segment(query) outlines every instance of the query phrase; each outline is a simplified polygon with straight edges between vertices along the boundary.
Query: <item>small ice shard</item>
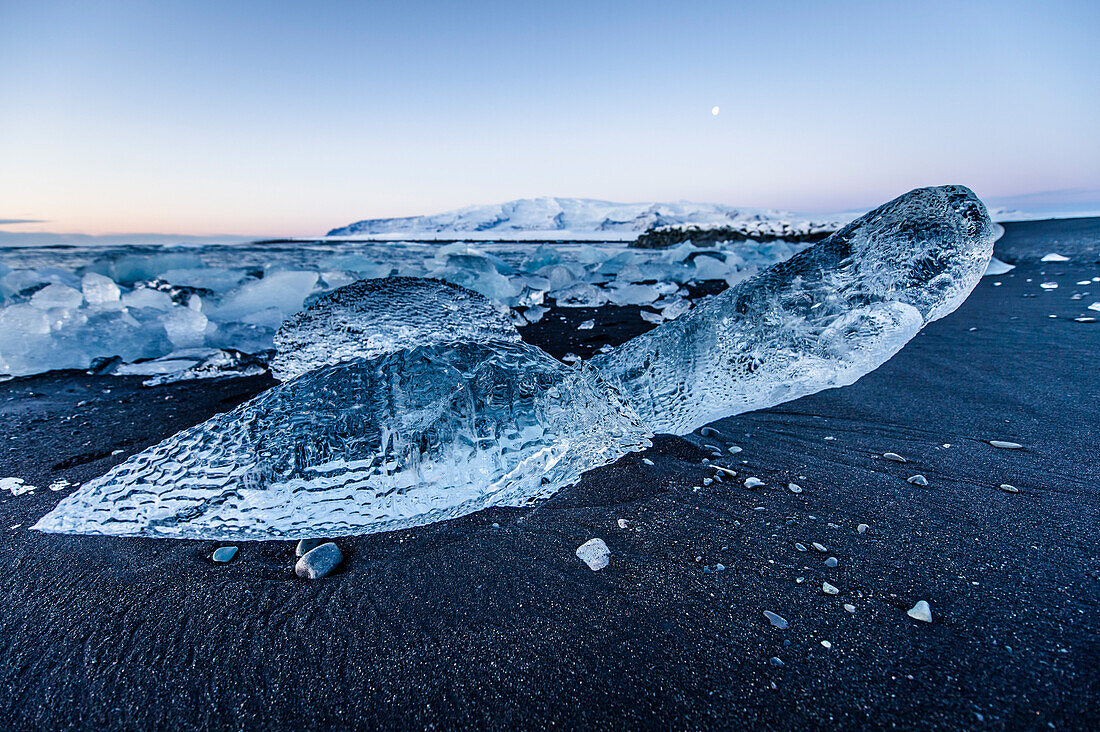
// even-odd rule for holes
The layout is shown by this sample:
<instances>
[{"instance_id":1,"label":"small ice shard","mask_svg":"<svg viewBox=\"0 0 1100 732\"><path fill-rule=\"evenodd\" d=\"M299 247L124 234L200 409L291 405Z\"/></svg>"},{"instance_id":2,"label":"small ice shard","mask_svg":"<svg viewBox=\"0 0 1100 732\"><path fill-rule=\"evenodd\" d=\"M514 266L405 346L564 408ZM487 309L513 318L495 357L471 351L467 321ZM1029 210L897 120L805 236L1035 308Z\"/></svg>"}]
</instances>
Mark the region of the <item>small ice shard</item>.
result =
<instances>
[{"instance_id":1,"label":"small ice shard","mask_svg":"<svg viewBox=\"0 0 1100 732\"><path fill-rule=\"evenodd\" d=\"M297 543L295 553L296 557L301 557L308 553L308 552L326 542L326 540L321 538L309 538L307 539L302 539Z\"/></svg>"},{"instance_id":2,"label":"small ice shard","mask_svg":"<svg viewBox=\"0 0 1100 732\"><path fill-rule=\"evenodd\" d=\"M64 490L72 485L67 479L62 478L52 482L48 485L48 489L52 492L56 492Z\"/></svg>"},{"instance_id":3,"label":"small ice shard","mask_svg":"<svg viewBox=\"0 0 1100 732\"><path fill-rule=\"evenodd\" d=\"M1087 310L1100 312L1100 302L1094 302L1087 307Z\"/></svg>"},{"instance_id":4,"label":"small ice shard","mask_svg":"<svg viewBox=\"0 0 1100 732\"><path fill-rule=\"evenodd\" d=\"M769 659L769 663L773 666L780 667L784 666L784 662L779 658L774 656Z\"/></svg>"},{"instance_id":5,"label":"small ice shard","mask_svg":"<svg viewBox=\"0 0 1100 732\"><path fill-rule=\"evenodd\" d=\"M272 374L284 382L318 367L356 358L369 358L390 352L448 341L482 342L487 341L520 341L519 332L490 300L471 290L440 280L406 277L393 277L355 282L328 293L304 310L294 315L279 328L274 340L277 352L271 363Z\"/></svg>"},{"instance_id":6,"label":"small ice shard","mask_svg":"<svg viewBox=\"0 0 1100 732\"><path fill-rule=\"evenodd\" d=\"M1045 290L1052 290L1058 288L1058 282L1044 282L1040 284L1041 288Z\"/></svg>"},{"instance_id":7,"label":"small ice shard","mask_svg":"<svg viewBox=\"0 0 1100 732\"><path fill-rule=\"evenodd\" d=\"M850 613L855 613L856 609L854 605L847 603L846 602L843 606L846 611Z\"/></svg>"},{"instance_id":8,"label":"small ice shard","mask_svg":"<svg viewBox=\"0 0 1100 732\"><path fill-rule=\"evenodd\" d=\"M8 491L14 496L18 496L31 493L36 490L35 486L25 483L22 478L12 477L0 478L0 491Z\"/></svg>"},{"instance_id":9,"label":"small ice shard","mask_svg":"<svg viewBox=\"0 0 1100 732\"><path fill-rule=\"evenodd\" d=\"M308 579L317 579L327 576L343 561L343 555L335 543L327 542L311 550L298 559L295 566L295 573L300 577Z\"/></svg>"},{"instance_id":10,"label":"small ice shard","mask_svg":"<svg viewBox=\"0 0 1100 732\"><path fill-rule=\"evenodd\" d=\"M765 610L763 614L770 624L781 630L787 629L789 624L787 620L774 612Z\"/></svg>"},{"instance_id":11,"label":"small ice shard","mask_svg":"<svg viewBox=\"0 0 1100 732\"><path fill-rule=\"evenodd\" d=\"M1015 442L996 440L989 440L987 443L994 447L1004 449L1022 449L1023 445Z\"/></svg>"},{"instance_id":12,"label":"small ice shard","mask_svg":"<svg viewBox=\"0 0 1100 732\"><path fill-rule=\"evenodd\" d=\"M747 477L744 482L744 487L748 489L753 489L762 485L765 485L763 481L756 477Z\"/></svg>"},{"instance_id":13,"label":"small ice shard","mask_svg":"<svg viewBox=\"0 0 1100 732\"><path fill-rule=\"evenodd\" d=\"M789 483L788 488L792 493L799 494L803 492L803 489L798 484L794 483Z\"/></svg>"},{"instance_id":14,"label":"small ice shard","mask_svg":"<svg viewBox=\"0 0 1100 732\"><path fill-rule=\"evenodd\" d=\"M580 546L576 551L576 556L588 566L592 571L599 571L608 566L611 552L605 542L599 538L593 538Z\"/></svg>"},{"instance_id":15,"label":"small ice shard","mask_svg":"<svg viewBox=\"0 0 1100 732\"><path fill-rule=\"evenodd\" d=\"M590 319L582 322L577 327L578 330L590 330L594 328L595 324L594 320Z\"/></svg>"},{"instance_id":16,"label":"small ice shard","mask_svg":"<svg viewBox=\"0 0 1100 732\"><path fill-rule=\"evenodd\" d=\"M1045 255L1038 261L1042 262L1067 262L1070 258L1057 253L1051 253Z\"/></svg>"},{"instance_id":17,"label":"small ice shard","mask_svg":"<svg viewBox=\"0 0 1100 732\"><path fill-rule=\"evenodd\" d=\"M623 529L629 529L629 522L625 519L617 519L617 524L618 528Z\"/></svg>"},{"instance_id":18,"label":"small ice shard","mask_svg":"<svg viewBox=\"0 0 1100 732\"><path fill-rule=\"evenodd\" d=\"M827 567L832 568L836 568L838 565L838 559L835 557L828 557L824 563Z\"/></svg>"},{"instance_id":19,"label":"small ice shard","mask_svg":"<svg viewBox=\"0 0 1100 732\"><path fill-rule=\"evenodd\" d=\"M924 475L920 474L916 474L908 478L907 481L908 483L924 487L928 485L929 483L927 479Z\"/></svg>"},{"instance_id":20,"label":"small ice shard","mask_svg":"<svg viewBox=\"0 0 1100 732\"><path fill-rule=\"evenodd\" d=\"M900 455L892 452L888 452L884 453L882 457L888 460L895 462L904 463L908 462L908 460Z\"/></svg>"},{"instance_id":21,"label":"small ice shard","mask_svg":"<svg viewBox=\"0 0 1100 732\"><path fill-rule=\"evenodd\" d=\"M1013 493L1018 493L1019 489L1014 486L1010 484L1000 484L1000 489L1006 492Z\"/></svg>"},{"instance_id":22,"label":"small ice shard","mask_svg":"<svg viewBox=\"0 0 1100 732\"><path fill-rule=\"evenodd\" d=\"M825 594L830 595L835 595L839 594L839 589L833 585L826 581L822 583L822 590Z\"/></svg>"},{"instance_id":23,"label":"small ice shard","mask_svg":"<svg viewBox=\"0 0 1100 732\"><path fill-rule=\"evenodd\" d=\"M742 448L735 445L730 445L727 451L731 454L737 454L742 452Z\"/></svg>"},{"instance_id":24,"label":"small ice shard","mask_svg":"<svg viewBox=\"0 0 1100 732\"><path fill-rule=\"evenodd\" d=\"M234 558L238 551L238 547L234 546L228 546L226 547L221 547L214 551L212 556L212 560L217 563L228 563Z\"/></svg>"},{"instance_id":25,"label":"small ice shard","mask_svg":"<svg viewBox=\"0 0 1100 732\"><path fill-rule=\"evenodd\" d=\"M865 524L866 523L862 523L857 526L857 532L861 534L865 533L869 529L869 525Z\"/></svg>"},{"instance_id":26,"label":"small ice shard","mask_svg":"<svg viewBox=\"0 0 1100 732\"><path fill-rule=\"evenodd\" d=\"M709 467L717 471L722 474L727 475L731 477L735 477L737 475L736 471L726 467L713 464L708 464L708 468Z\"/></svg>"},{"instance_id":27,"label":"small ice shard","mask_svg":"<svg viewBox=\"0 0 1100 732\"><path fill-rule=\"evenodd\" d=\"M831 649L832 648L832 644L830 641L826 640L821 640L820 643L823 647L827 649Z\"/></svg>"},{"instance_id":28,"label":"small ice shard","mask_svg":"<svg viewBox=\"0 0 1100 732\"><path fill-rule=\"evenodd\" d=\"M1008 264L995 257L991 257L989 264L983 276L992 276L1004 274L1015 268L1015 265Z\"/></svg>"},{"instance_id":29,"label":"small ice shard","mask_svg":"<svg viewBox=\"0 0 1100 732\"><path fill-rule=\"evenodd\" d=\"M827 553L827 548L820 543L816 542L812 542L812 545L815 550L822 553Z\"/></svg>"},{"instance_id":30,"label":"small ice shard","mask_svg":"<svg viewBox=\"0 0 1100 732\"><path fill-rule=\"evenodd\" d=\"M232 540L337 537L406 528L464 515L494 505L523 506L577 481L583 472L650 446L650 434L636 416L589 366L567 367L538 349L519 342L435 345L321 367L263 393L240 406L144 450L66 497L36 527L47 532Z\"/></svg>"},{"instance_id":31,"label":"small ice shard","mask_svg":"<svg viewBox=\"0 0 1100 732\"><path fill-rule=\"evenodd\" d=\"M995 231L983 204L964 186L916 189L866 214L821 242L715 296L702 300L690 311L591 360L618 387L653 431L685 435L698 427L724 417L789 401L828 388L850 384L888 360L928 322L941 318L959 306L982 277L992 252Z\"/></svg>"},{"instance_id":32,"label":"small ice shard","mask_svg":"<svg viewBox=\"0 0 1100 732\"><path fill-rule=\"evenodd\" d=\"M807 550L806 546L800 543L796 542L794 545L797 551L802 552L806 552Z\"/></svg>"},{"instance_id":33,"label":"small ice shard","mask_svg":"<svg viewBox=\"0 0 1100 732\"><path fill-rule=\"evenodd\" d=\"M655 465L654 461L649 458L643 458L642 461L645 465L651 466Z\"/></svg>"},{"instance_id":34,"label":"small ice shard","mask_svg":"<svg viewBox=\"0 0 1100 732\"><path fill-rule=\"evenodd\" d=\"M906 612L910 617L916 620L928 623L932 623L932 616L930 606L928 602L924 600L920 600L910 609Z\"/></svg>"}]
</instances>

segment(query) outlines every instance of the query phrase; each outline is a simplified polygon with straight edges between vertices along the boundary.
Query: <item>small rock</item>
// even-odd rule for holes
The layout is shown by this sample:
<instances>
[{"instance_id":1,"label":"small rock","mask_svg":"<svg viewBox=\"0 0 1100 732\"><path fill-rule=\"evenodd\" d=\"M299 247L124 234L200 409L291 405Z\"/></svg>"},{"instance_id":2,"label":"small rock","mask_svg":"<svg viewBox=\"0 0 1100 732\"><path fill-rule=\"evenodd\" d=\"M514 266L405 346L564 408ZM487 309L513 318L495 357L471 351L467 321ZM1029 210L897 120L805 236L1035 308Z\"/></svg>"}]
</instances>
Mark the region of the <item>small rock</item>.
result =
<instances>
[{"instance_id":1,"label":"small rock","mask_svg":"<svg viewBox=\"0 0 1100 732\"><path fill-rule=\"evenodd\" d=\"M820 642L823 647L827 649L831 649L833 644L829 641L827 640L823 640Z\"/></svg>"},{"instance_id":2,"label":"small rock","mask_svg":"<svg viewBox=\"0 0 1100 732\"><path fill-rule=\"evenodd\" d=\"M654 461L648 458L643 458L642 461L645 464L649 466L653 466L655 464Z\"/></svg>"},{"instance_id":3,"label":"small rock","mask_svg":"<svg viewBox=\"0 0 1100 732\"><path fill-rule=\"evenodd\" d=\"M838 559L835 557L828 557L824 563L827 567L832 568L836 568L838 565Z\"/></svg>"},{"instance_id":4,"label":"small rock","mask_svg":"<svg viewBox=\"0 0 1100 732\"><path fill-rule=\"evenodd\" d=\"M780 667L784 665L784 662L780 658L772 656L769 660L770 664L776 667Z\"/></svg>"},{"instance_id":5,"label":"small rock","mask_svg":"<svg viewBox=\"0 0 1100 732\"><path fill-rule=\"evenodd\" d=\"M851 613L855 613L856 609L854 605L846 603L843 607L847 612Z\"/></svg>"},{"instance_id":6,"label":"small rock","mask_svg":"<svg viewBox=\"0 0 1100 732\"><path fill-rule=\"evenodd\" d=\"M1008 484L1000 484L1000 489L1006 492L1013 493L1018 493L1019 489L1012 485Z\"/></svg>"},{"instance_id":7,"label":"small rock","mask_svg":"<svg viewBox=\"0 0 1100 732\"><path fill-rule=\"evenodd\" d=\"M766 619L774 626L782 630L788 628L788 621L781 616L773 612L765 610L763 613Z\"/></svg>"},{"instance_id":8,"label":"small rock","mask_svg":"<svg viewBox=\"0 0 1100 732\"><path fill-rule=\"evenodd\" d=\"M989 440L987 443L994 447L1004 449L1022 449L1023 445L1013 442L997 440Z\"/></svg>"},{"instance_id":9,"label":"small rock","mask_svg":"<svg viewBox=\"0 0 1100 732\"><path fill-rule=\"evenodd\" d=\"M215 563L228 563L234 558L238 551L238 547L234 546L228 546L226 547L221 547L214 551L212 558Z\"/></svg>"},{"instance_id":10,"label":"small rock","mask_svg":"<svg viewBox=\"0 0 1100 732\"><path fill-rule=\"evenodd\" d=\"M596 571L601 570L609 565L610 551L607 545L602 539L594 538L581 545L576 551L576 556L584 562L591 570Z\"/></svg>"},{"instance_id":11,"label":"small rock","mask_svg":"<svg viewBox=\"0 0 1100 732\"><path fill-rule=\"evenodd\" d=\"M702 437L719 436L719 433L715 429L705 426L699 429L699 433Z\"/></svg>"},{"instance_id":12,"label":"small rock","mask_svg":"<svg viewBox=\"0 0 1100 732\"><path fill-rule=\"evenodd\" d=\"M620 529L625 529L629 528L629 522L625 519L617 519L617 524Z\"/></svg>"},{"instance_id":13,"label":"small rock","mask_svg":"<svg viewBox=\"0 0 1100 732\"><path fill-rule=\"evenodd\" d=\"M924 487L928 485L928 481L926 477L921 474L917 474L908 478L907 481L908 483Z\"/></svg>"},{"instance_id":14,"label":"small rock","mask_svg":"<svg viewBox=\"0 0 1100 732\"><path fill-rule=\"evenodd\" d=\"M743 451L741 447L735 445L731 445L728 449L729 454L737 454Z\"/></svg>"},{"instance_id":15,"label":"small rock","mask_svg":"<svg viewBox=\"0 0 1100 732\"><path fill-rule=\"evenodd\" d=\"M794 545L797 551L802 552L806 552L807 548L802 544L796 542Z\"/></svg>"},{"instance_id":16,"label":"small rock","mask_svg":"<svg viewBox=\"0 0 1100 732\"><path fill-rule=\"evenodd\" d=\"M921 600L916 603L907 613L910 617L916 620L928 623L932 623L932 618L930 606L927 601Z\"/></svg>"},{"instance_id":17,"label":"small rock","mask_svg":"<svg viewBox=\"0 0 1100 732\"><path fill-rule=\"evenodd\" d=\"M336 544L331 542L327 542L318 546L305 554L296 562L295 571L298 576L310 579L318 579L328 575L342 562L343 556Z\"/></svg>"},{"instance_id":18,"label":"small rock","mask_svg":"<svg viewBox=\"0 0 1100 732\"><path fill-rule=\"evenodd\" d=\"M865 533L869 528L870 527L866 524L861 523L857 527L857 532L861 534Z\"/></svg>"},{"instance_id":19,"label":"small rock","mask_svg":"<svg viewBox=\"0 0 1100 732\"><path fill-rule=\"evenodd\" d=\"M839 594L839 589L831 584L827 582L822 582L822 588L823 592L828 595L835 595Z\"/></svg>"},{"instance_id":20,"label":"small rock","mask_svg":"<svg viewBox=\"0 0 1100 732\"><path fill-rule=\"evenodd\" d=\"M823 553L827 552L827 548L823 545L817 542L812 542L813 548L819 552Z\"/></svg>"},{"instance_id":21,"label":"small rock","mask_svg":"<svg viewBox=\"0 0 1100 732\"><path fill-rule=\"evenodd\" d=\"M586 320L578 325L577 328L579 330L590 330L594 328L595 324L595 320Z\"/></svg>"},{"instance_id":22,"label":"small rock","mask_svg":"<svg viewBox=\"0 0 1100 732\"><path fill-rule=\"evenodd\" d=\"M762 485L765 485L763 481L756 477L750 477L744 480L744 484L745 488L749 489L753 489Z\"/></svg>"},{"instance_id":23,"label":"small rock","mask_svg":"<svg viewBox=\"0 0 1100 732\"><path fill-rule=\"evenodd\" d=\"M886 452L888 453L884 453L882 457L888 460L901 463L905 463L908 462L907 459L895 453L891 452Z\"/></svg>"},{"instance_id":24,"label":"small rock","mask_svg":"<svg viewBox=\"0 0 1100 732\"><path fill-rule=\"evenodd\" d=\"M311 538L309 539L303 539L299 541L296 547L295 554L299 558L303 556L313 549L326 542L324 539Z\"/></svg>"},{"instance_id":25,"label":"small rock","mask_svg":"<svg viewBox=\"0 0 1100 732\"><path fill-rule=\"evenodd\" d=\"M788 489L793 493L798 494L802 493L803 489L798 484L792 483L788 483Z\"/></svg>"},{"instance_id":26,"label":"small rock","mask_svg":"<svg viewBox=\"0 0 1100 732\"><path fill-rule=\"evenodd\" d=\"M703 487L704 486L708 486L712 484L713 483L713 479L708 477L702 480Z\"/></svg>"}]
</instances>

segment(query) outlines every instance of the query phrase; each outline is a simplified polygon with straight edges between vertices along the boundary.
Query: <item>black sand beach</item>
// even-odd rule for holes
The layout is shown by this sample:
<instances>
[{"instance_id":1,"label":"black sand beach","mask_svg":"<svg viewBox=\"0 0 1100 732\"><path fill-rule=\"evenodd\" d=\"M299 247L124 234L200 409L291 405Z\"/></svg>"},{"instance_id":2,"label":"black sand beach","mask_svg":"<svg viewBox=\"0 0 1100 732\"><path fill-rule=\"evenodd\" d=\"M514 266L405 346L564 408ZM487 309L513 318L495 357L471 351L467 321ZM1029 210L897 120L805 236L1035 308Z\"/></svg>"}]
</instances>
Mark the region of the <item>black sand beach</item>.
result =
<instances>
[{"instance_id":1,"label":"black sand beach","mask_svg":"<svg viewBox=\"0 0 1100 732\"><path fill-rule=\"evenodd\" d=\"M1059 223L1036 235L1035 225L1010 225L997 254L1020 265L1008 275L985 278L958 312L929 326L890 362L854 385L716 423L717 436L658 437L653 448L586 475L582 482L533 509L495 509L425 528L337 541L347 558L335 576L308 582L293 575L293 543L243 543L235 561L217 566L209 559L216 543L44 535L27 529L70 491L46 488L60 478L83 483L152 443L234 405L274 383L269 377L199 381L148 388L137 378L58 372L0 382L0 473L40 486L32 495L0 494L0 715L9 729L229 729L526 727L1041 728L1096 729L1100 696L1100 407L1096 398L1100 322L1075 322L1100 295L1100 283L1074 284L1100 275L1096 238L1075 244L1071 263L1038 263ZM631 310L554 311L523 335L552 353L585 355L649 328ZM573 552L592 537L604 538L613 553L609 568L592 573ZM738 478L703 486L711 462L737 470ZM905 614L919 600L930 601L934 623L917 622ZM785 631L768 624L765 609L790 621ZM1022 450L994 449L989 439L1021 442ZM576 324L595 315L596 329L578 332ZM741 486L748 475L765 481L753 491ZM886 461L883 452L902 454L908 464ZM840 589L836 597L822 593L823 580ZM708 443L722 447L724 457L711 459ZM905 482L919 472L927 488Z\"/></svg>"}]
</instances>

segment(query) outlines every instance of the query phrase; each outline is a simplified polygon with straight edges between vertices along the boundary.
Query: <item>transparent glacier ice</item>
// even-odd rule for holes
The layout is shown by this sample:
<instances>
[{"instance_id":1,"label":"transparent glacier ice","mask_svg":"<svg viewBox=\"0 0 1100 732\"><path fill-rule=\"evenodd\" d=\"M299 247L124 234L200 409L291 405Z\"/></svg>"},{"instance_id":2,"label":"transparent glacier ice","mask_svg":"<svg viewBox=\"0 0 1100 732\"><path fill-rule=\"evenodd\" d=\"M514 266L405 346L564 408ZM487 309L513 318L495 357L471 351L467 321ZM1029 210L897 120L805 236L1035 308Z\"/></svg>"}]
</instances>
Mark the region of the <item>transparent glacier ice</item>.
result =
<instances>
[{"instance_id":1,"label":"transparent glacier ice","mask_svg":"<svg viewBox=\"0 0 1100 732\"><path fill-rule=\"evenodd\" d=\"M274 341L277 353L270 366L276 378L286 381L320 366L354 358L367 358L389 352L445 341L477 342L491 340L520 341L519 332L493 303L477 293L454 284L433 279L393 277L359 281L332 291L286 321L275 335Z\"/></svg>"},{"instance_id":2,"label":"transparent glacier ice","mask_svg":"<svg viewBox=\"0 0 1100 732\"><path fill-rule=\"evenodd\" d=\"M719 418L778 404L827 388L850 384L888 360L926 323L946 315L959 306L983 275L991 255L995 232L983 204L964 186L946 186L913 190L854 221L824 241L705 301L680 317L595 358L590 362L619 388L654 432L683 434Z\"/></svg>"},{"instance_id":3,"label":"transparent glacier ice","mask_svg":"<svg viewBox=\"0 0 1100 732\"><path fill-rule=\"evenodd\" d=\"M34 528L50 532L229 540L328 537L399 529L456 517L491 506L522 506L578 480L583 472L650 445L650 432L593 368L565 366L533 346L507 341L431 345L322 367L267 391L235 409L182 432L138 454L68 496Z\"/></svg>"},{"instance_id":4,"label":"transparent glacier ice","mask_svg":"<svg viewBox=\"0 0 1100 732\"><path fill-rule=\"evenodd\" d=\"M606 276L594 273L607 265L629 273L613 290L639 286L675 318L583 365L567 366L517 339L514 329L491 303L454 285L428 280L385 279L353 283L319 299L280 330L277 373L288 381L235 409L150 447L66 498L35 527L54 532L229 539L333 537L410 527L458 516L493 505L517 506L550 495L587 471L647 446L652 432L684 433L716 419L852 382L885 362L925 325L959 306L988 267L995 231L981 202L965 187L949 186L915 190L856 220L825 240L750 278L757 263L730 250L703 257L687 244L644 261L588 246L570 264L546 260L522 289L547 288L560 305L576 307L607 302ZM286 294L254 281L231 293L209 317L220 337L242 323L215 318L237 304L256 328L316 287L317 273L289 272ZM0 310L0 324L12 324L28 337L47 338L88 316L69 292L54 290L45 311L22 301ZM740 283L694 306L679 297L683 273L704 258L725 264L728 278ZM452 246L436 259L470 274L509 276L509 263ZM140 307L110 314L169 341L161 310ZM591 279L565 284L574 267ZM186 336L198 320L181 322L177 337ZM647 283L629 281L644 272L658 274ZM455 337L466 341L418 343ZM667 316L643 311L659 322Z\"/></svg>"}]
</instances>

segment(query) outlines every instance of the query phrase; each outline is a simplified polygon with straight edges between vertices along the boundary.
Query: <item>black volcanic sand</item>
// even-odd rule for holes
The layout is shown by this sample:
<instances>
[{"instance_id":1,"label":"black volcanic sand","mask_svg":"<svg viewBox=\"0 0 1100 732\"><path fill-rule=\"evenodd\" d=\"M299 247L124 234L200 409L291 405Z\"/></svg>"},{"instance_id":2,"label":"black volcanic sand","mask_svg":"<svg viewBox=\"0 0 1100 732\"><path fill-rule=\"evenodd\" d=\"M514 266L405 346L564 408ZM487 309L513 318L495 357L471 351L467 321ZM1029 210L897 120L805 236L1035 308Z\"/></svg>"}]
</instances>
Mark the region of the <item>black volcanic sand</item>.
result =
<instances>
[{"instance_id":1,"label":"black volcanic sand","mask_svg":"<svg viewBox=\"0 0 1100 732\"><path fill-rule=\"evenodd\" d=\"M719 436L658 437L653 448L587 474L581 483L533 509L496 509L418 529L338 541L347 559L338 574L312 582L293 575L293 543L244 543L232 564L212 564L213 542L40 535L27 528L72 489L49 491L54 480L87 481L134 452L269 387L267 377L142 387L139 379L55 373L0 383L1 476L18 476L40 487L33 495L1 494L0 715L12 729L294 729L321 727L619 726L702 727L1096 728L1100 672L1100 481L1097 386L1100 323L1074 323L1100 295L1100 283L1073 284L1100 274L1100 265L1024 263L1009 275L985 279L959 311L927 328L887 365L852 386L716 423ZM524 336L556 353L585 354L647 328L632 309L603 309L592 331L575 328L593 312L552 312ZM608 569L591 572L573 553L591 537L602 537L614 552ZM705 485L708 444L744 448L712 461L738 470L738 480ZM905 611L921 598L931 603L933 624L916 622ZM769 625L762 611L776 611L790 622L784 631ZM985 439L1019 441L1023 450L993 449ZM821 542L829 553L796 551L795 543ZM766 485L749 491L739 482L751 474ZM928 477L926 489L905 482L917 472ZM887 450L906 456L908 465L883 460ZM822 593L823 579L840 588L838 597Z\"/></svg>"}]
</instances>

